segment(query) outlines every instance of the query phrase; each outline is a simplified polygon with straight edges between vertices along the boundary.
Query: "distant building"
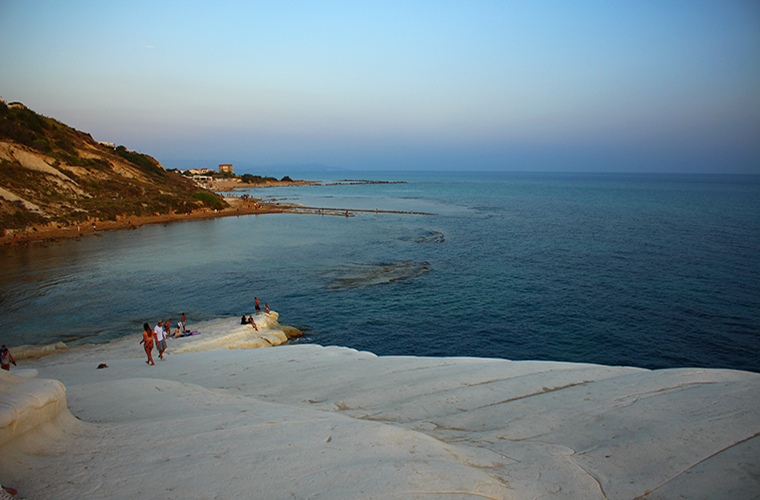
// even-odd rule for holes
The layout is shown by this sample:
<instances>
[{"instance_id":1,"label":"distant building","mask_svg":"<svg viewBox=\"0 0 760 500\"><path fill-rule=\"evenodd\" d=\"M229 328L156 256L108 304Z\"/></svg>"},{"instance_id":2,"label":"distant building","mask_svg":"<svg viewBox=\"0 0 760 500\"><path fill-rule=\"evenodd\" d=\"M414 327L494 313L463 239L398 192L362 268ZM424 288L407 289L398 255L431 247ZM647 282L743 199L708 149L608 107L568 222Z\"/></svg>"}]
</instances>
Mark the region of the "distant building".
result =
<instances>
[{"instance_id":1,"label":"distant building","mask_svg":"<svg viewBox=\"0 0 760 500\"><path fill-rule=\"evenodd\" d=\"M109 142L100 141L99 144L110 148L115 149L116 147L115 143Z\"/></svg>"},{"instance_id":2,"label":"distant building","mask_svg":"<svg viewBox=\"0 0 760 500\"><path fill-rule=\"evenodd\" d=\"M233 174L233 165L231 164L219 164L218 169L219 174L226 173Z\"/></svg>"},{"instance_id":3,"label":"distant building","mask_svg":"<svg viewBox=\"0 0 760 500\"><path fill-rule=\"evenodd\" d=\"M193 175L192 178L200 187L202 187L206 189L210 189L212 188L211 183L213 180L213 178L208 176L198 175Z\"/></svg>"},{"instance_id":4,"label":"distant building","mask_svg":"<svg viewBox=\"0 0 760 500\"><path fill-rule=\"evenodd\" d=\"M187 172L193 175L197 175L209 173L211 169L206 168L202 168L200 169L191 169L187 170Z\"/></svg>"}]
</instances>

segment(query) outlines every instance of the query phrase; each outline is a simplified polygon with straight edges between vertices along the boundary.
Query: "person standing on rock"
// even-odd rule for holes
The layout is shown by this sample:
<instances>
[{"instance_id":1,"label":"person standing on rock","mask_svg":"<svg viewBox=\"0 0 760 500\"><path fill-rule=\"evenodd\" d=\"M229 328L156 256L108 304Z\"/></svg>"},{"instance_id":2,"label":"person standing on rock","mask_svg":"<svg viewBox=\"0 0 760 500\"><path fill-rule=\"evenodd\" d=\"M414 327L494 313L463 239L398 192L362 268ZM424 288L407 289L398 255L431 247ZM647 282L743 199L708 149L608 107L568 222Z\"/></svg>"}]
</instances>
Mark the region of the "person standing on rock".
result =
<instances>
[{"instance_id":1,"label":"person standing on rock","mask_svg":"<svg viewBox=\"0 0 760 500\"><path fill-rule=\"evenodd\" d=\"M260 313L260 301L255 297L254 296L256 314L259 315Z\"/></svg>"}]
</instances>

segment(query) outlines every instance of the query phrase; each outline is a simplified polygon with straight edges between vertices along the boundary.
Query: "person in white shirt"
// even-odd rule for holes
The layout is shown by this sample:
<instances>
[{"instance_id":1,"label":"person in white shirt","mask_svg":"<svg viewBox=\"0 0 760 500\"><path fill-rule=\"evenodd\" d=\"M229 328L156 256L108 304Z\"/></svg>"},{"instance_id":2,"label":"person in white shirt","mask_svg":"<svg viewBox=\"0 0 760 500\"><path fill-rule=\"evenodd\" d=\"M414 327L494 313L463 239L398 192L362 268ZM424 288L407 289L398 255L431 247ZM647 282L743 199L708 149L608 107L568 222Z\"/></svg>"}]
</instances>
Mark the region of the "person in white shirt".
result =
<instances>
[{"instance_id":1,"label":"person in white shirt","mask_svg":"<svg viewBox=\"0 0 760 500\"><path fill-rule=\"evenodd\" d=\"M157 348L159 351L159 358L164 361L163 353L167 347L165 333L164 335L163 322L160 320L154 329L154 331L157 343Z\"/></svg>"}]
</instances>

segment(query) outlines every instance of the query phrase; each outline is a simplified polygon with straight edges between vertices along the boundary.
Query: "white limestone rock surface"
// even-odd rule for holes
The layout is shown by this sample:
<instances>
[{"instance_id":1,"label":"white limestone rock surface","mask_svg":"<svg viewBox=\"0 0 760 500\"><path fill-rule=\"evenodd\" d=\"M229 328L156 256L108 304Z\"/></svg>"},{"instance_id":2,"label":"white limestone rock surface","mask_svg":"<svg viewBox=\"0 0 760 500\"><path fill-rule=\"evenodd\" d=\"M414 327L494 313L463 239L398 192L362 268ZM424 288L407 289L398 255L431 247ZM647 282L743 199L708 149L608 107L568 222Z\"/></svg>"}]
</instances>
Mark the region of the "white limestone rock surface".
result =
<instances>
[{"instance_id":1,"label":"white limestone rock surface","mask_svg":"<svg viewBox=\"0 0 760 500\"><path fill-rule=\"evenodd\" d=\"M139 358L108 359L101 348L96 359L49 356L34 363L41 376L65 383L70 411L80 420L59 422L57 433L48 430L43 439L33 430L6 443L0 451L0 482L16 487L25 498L253 498L514 499L757 498L760 490L758 456L760 374L725 370L684 369L659 371L581 364L462 358L379 357L350 349L312 345L289 345L270 349L243 349L176 354L150 368ZM106 361L110 368L96 371L97 364Z\"/></svg>"}]
</instances>

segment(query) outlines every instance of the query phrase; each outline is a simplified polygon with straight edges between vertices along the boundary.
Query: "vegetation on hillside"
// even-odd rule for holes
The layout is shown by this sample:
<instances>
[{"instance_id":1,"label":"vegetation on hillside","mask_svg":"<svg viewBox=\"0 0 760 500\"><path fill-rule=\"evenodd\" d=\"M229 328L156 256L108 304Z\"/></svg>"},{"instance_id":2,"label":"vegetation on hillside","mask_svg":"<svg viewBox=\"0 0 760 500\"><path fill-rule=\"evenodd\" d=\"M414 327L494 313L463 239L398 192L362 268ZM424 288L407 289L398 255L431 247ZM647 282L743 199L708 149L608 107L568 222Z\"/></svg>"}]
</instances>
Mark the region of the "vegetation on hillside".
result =
<instances>
[{"instance_id":1,"label":"vegetation on hillside","mask_svg":"<svg viewBox=\"0 0 760 500\"><path fill-rule=\"evenodd\" d=\"M273 177L263 177L259 175L243 174L241 177L241 182L249 184L262 184L268 182L275 182L278 180Z\"/></svg>"},{"instance_id":2,"label":"vegetation on hillside","mask_svg":"<svg viewBox=\"0 0 760 500\"><path fill-rule=\"evenodd\" d=\"M227 205L220 197L197 186L194 182L175 172L166 171L154 158L119 146L115 148L99 144L88 134L69 127L51 118L42 116L20 105L9 106L0 100L0 187L11 195L0 196L0 230L22 229L38 224L74 225L91 220L114 220L120 217L176 213L186 213L199 208L222 208ZM11 201L15 196L22 200Z\"/></svg>"}]
</instances>

